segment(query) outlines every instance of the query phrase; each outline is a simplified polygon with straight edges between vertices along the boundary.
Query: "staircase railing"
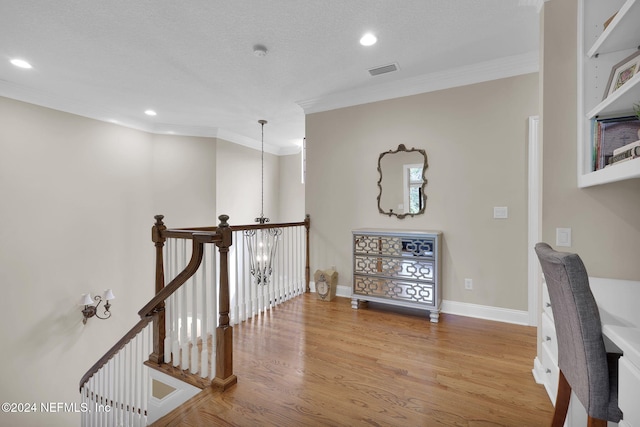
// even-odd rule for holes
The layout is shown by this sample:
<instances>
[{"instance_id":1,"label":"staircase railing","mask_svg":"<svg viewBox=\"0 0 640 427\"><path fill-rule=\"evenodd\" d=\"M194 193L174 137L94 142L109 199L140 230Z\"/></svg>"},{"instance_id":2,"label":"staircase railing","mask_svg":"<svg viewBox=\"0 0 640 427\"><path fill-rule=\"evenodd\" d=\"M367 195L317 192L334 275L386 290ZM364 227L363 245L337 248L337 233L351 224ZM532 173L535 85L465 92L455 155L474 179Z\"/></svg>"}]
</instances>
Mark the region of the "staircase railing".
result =
<instances>
[{"instance_id":1,"label":"staircase railing","mask_svg":"<svg viewBox=\"0 0 640 427\"><path fill-rule=\"evenodd\" d=\"M147 358L158 360L162 343L162 328L157 326L164 323L164 301L177 291L198 269L203 259L205 243L213 243L218 247L220 268L219 284L221 289L219 330L218 334L224 336L221 348L230 347L232 337L229 322L224 320L223 313L228 313L228 297L225 308L224 291L229 289L227 258L228 250L232 243L232 233L225 214L220 216L221 222L214 232L178 232L183 236L188 236L192 242L192 251L190 260L186 267L164 287L164 272L162 256L162 244L171 231L166 229L162 221L163 215L158 215L152 231L152 238L156 245L156 295L139 312L141 320L101 358L90 368L80 381L80 389L83 405L82 426L141 426L146 424L150 385L150 378L144 363ZM229 369L221 369L214 380L223 383L230 384L235 382L235 377ZM153 321L152 332L148 331L148 325Z\"/></svg>"},{"instance_id":2,"label":"staircase railing","mask_svg":"<svg viewBox=\"0 0 640 427\"><path fill-rule=\"evenodd\" d=\"M170 366L179 374L188 373L198 377L201 381L192 384L202 387L209 384L224 390L238 381L233 373L232 326L309 290L309 216L303 222L265 225L228 226L226 215L220 216L221 224L217 227L183 229L167 229L163 222L163 216L158 215L152 231L152 237L156 250L155 296L138 312L142 319L84 375L80 383L82 402L92 410L83 412L83 426L121 425L126 426L146 425L147 405L150 395L150 379L147 366ZM277 256L269 286L255 286L249 271L248 251L243 236L246 231L257 228L279 228L283 230ZM218 253L207 243L216 244ZM165 287L165 279L173 278Z\"/></svg>"}]
</instances>

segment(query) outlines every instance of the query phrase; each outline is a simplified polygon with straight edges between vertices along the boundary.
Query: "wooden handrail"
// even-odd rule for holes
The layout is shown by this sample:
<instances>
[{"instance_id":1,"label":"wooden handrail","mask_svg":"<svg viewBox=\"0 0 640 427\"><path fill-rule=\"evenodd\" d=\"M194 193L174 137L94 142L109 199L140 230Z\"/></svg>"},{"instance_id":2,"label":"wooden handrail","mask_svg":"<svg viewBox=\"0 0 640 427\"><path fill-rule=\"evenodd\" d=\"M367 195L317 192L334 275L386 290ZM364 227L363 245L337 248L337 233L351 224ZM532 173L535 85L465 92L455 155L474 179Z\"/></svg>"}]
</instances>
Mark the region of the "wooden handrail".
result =
<instances>
[{"instance_id":1,"label":"wooden handrail","mask_svg":"<svg viewBox=\"0 0 640 427\"><path fill-rule=\"evenodd\" d=\"M204 250L204 243L216 243L222 240L221 236L210 233L192 233L193 242L191 259L185 269L181 272L148 302L138 313L142 317L153 315L156 308L168 298L188 280L198 269L202 261Z\"/></svg>"},{"instance_id":2,"label":"wooden handrail","mask_svg":"<svg viewBox=\"0 0 640 427\"><path fill-rule=\"evenodd\" d=\"M80 391L86 382L103 366L119 351L141 331L142 331L153 318L151 317L146 317L142 319L130 330L112 347L88 370L80 381L79 385Z\"/></svg>"},{"instance_id":3,"label":"wooden handrail","mask_svg":"<svg viewBox=\"0 0 640 427\"><path fill-rule=\"evenodd\" d=\"M228 226L233 231L242 231L256 229L280 228L304 226L306 230L305 271L306 293L310 292L310 251L309 244L310 222L310 216L307 214L304 221L283 223L276 223L254 224ZM213 226L207 227L195 227L171 229L163 229L160 233L163 238L174 238L191 239L194 233L203 232L216 233L219 227Z\"/></svg>"},{"instance_id":4,"label":"wooden handrail","mask_svg":"<svg viewBox=\"0 0 640 427\"><path fill-rule=\"evenodd\" d=\"M150 300L138 313L142 319L112 347L85 373L80 382L80 390L87 381L150 322L154 319L158 308L163 308L164 302L167 299L197 271L202 261L204 250L204 243L214 243L218 244L225 239L224 233L200 232L191 232L191 238L193 242L192 256L187 266L167 285ZM157 226L162 225L162 216L156 216ZM164 230L160 227L156 227L153 232L163 234ZM154 236L155 241L159 236ZM227 221L223 221L225 225Z\"/></svg>"},{"instance_id":5,"label":"wooden handrail","mask_svg":"<svg viewBox=\"0 0 640 427\"><path fill-rule=\"evenodd\" d=\"M162 232L163 237L190 239L193 233L202 232L216 232L218 227L214 226L207 227L192 227L186 228L168 229ZM255 229L280 228L304 226L309 223L307 220L298 222L278 223L252 224L244 225L235 225L228 227L233 231L239 231Z\"/></svg>"},{"instance_id":6,"label":"wooden handrail","mask_svg":"<svg viewBox=\"0 0 640 427\"><path fill-rule=\"evenodd\" d=\"M299 222L230 226L227 222L229 216L220 215L221 224L216 227L201 227L178 229L167 229L163 224L161 215L157 215L152 237L156 245L156 294L138 313L142 319L112 347L85 373L80 382L80 390L93 375L154 319L158 328L164 328L164 319L159 319L164 313L164 302L198 271L203 258L205 243L214 243L219 249L221 256L221 293L219 326L216 332L218 345L216 362L217 372L212 385L225 389L237 381L232 369L232 328L229 322L229 309L227 253L232 243L231 232L244 230L304 226L306 230L306 264L305 268L306 284L306 291L309 292L310 275L309 270L309 240L310 218L308 214L303 222ZM163 282L162 249L165 239L172 237L192 240L192 254L188 265L168 284L158 291ZM156 363L161 363L164 349L158 346L150 356L157 358ZM164 337L164 333L154 332L154 345Z\"/></svg>"}]
</instances>

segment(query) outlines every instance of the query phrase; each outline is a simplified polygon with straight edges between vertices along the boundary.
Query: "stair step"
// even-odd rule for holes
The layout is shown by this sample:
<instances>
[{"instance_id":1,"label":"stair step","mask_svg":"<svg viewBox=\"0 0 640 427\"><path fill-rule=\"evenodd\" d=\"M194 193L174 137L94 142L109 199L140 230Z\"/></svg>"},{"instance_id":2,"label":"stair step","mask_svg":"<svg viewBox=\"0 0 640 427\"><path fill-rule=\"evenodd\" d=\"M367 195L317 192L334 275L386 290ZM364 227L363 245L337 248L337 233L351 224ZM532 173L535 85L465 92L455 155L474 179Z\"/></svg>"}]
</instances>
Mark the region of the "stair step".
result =
<instances>
[{"instance_id":1,"label":"stair step","mask_svg":"<svg viewBox=\"0 0 640 427\"><path fill-rule=\"evenodd\" d=\"M150 377L152 381L151 394L149 398L147 414L147 423L151 424L157 420L172 412L177 408L183 405L189 400L195 396L203 392L201 388L186 382L184 378L179 379L167 374L163 371L159 370L154 368L149 370ZM207 390L211 387L204 387Z\"/></svg>"},{"instance_id":2,"label":"stair step","mask_svg":"<svg viewBox=\"0 0 640 427\"><path fill-rule=\"evenodd\" d=\"M150 361L145 361L144 364L149 367L180 380L199 388L204 389L211 386L211 381L207 378L203 378L198 374L192 374L187 370L183 370L168 363L157 364Z\"/></svg>"}]
</instances>

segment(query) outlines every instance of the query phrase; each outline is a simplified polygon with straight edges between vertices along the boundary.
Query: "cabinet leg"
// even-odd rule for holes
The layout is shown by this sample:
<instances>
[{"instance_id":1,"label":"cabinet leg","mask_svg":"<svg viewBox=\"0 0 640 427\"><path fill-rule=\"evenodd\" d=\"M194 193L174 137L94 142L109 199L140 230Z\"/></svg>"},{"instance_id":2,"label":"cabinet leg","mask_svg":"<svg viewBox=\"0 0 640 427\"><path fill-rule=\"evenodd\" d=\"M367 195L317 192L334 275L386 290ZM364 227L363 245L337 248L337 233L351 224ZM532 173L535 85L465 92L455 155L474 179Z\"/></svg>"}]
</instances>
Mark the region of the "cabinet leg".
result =
<instances>
[{"instance_id":1,"label":"cabinet leg","mask_svg":"<svg viewBox=\"0 0 640 427\"><path fill-rule=\"evenodd\" d=\"M438 323L439 321L439 311L430 311L430 321L434 323Z\"/></svg>"},{"instance_id":2,"label":"cabinet leg","mask_svg":"<svg viewBox=\"0 0 640 427\"><path fill-rule=\"evenodd\" d=\"M366 308L367 304L367 301L360 300L357 298L352 298L351 304L352 308L353 309Z\"/></svg>"}]
</instances>

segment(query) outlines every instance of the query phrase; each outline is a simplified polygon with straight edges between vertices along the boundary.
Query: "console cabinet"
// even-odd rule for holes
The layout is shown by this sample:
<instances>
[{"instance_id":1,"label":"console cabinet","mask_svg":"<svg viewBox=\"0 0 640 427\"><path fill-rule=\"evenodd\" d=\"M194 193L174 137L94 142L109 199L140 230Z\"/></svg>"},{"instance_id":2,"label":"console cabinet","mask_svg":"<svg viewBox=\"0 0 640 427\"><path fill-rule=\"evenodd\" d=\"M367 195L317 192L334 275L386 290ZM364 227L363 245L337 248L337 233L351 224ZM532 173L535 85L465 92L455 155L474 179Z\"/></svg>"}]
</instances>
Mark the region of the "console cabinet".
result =
<instances>
[{"instance_id":1,"label":"console cabinet","mask_svg":"<svg viewBox=\"0 0 640 427\"><path fill-rule=\"evenodd\" d=\"M352 306L355 310L368 301L428 310L431 322L438 322L442 298L441 293L441 257L442 231L407 231L376 229L360 229L353 231L353 273Z\"/></svg>"}]
</instances>

